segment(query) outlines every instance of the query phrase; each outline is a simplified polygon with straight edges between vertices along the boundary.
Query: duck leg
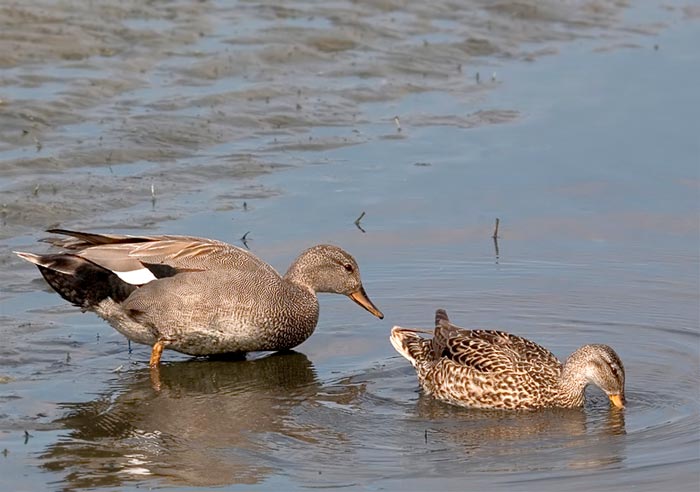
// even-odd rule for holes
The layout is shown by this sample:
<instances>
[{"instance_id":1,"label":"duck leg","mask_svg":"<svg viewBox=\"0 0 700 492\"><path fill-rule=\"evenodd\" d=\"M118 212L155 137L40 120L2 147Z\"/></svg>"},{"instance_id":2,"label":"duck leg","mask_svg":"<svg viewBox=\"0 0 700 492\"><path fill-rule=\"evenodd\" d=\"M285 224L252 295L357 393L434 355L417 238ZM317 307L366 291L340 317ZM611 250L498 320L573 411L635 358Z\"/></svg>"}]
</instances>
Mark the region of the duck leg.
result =
<instances>
[{"instance_id":1,"label":"duck leg","mask_svg":"<svg viewBox=\"0 0 700 492\"><path fill-rule=\"evenodd\" d=\"M164 340L159 340L153 345L149 364L151 368L157 367L159 365L165 342Z\"/></svg>"},{"instance_id":2,"label":"duck leg","mask_svg":"<svg viewBox=\"0 0 700 492\"><path fill-rule=\"evenodd\" d=\"M150 379L152 388L155 392L159 392L161 389L160 368L159 365L151 366L150 369Z\"/></svg>"}]
</instances>

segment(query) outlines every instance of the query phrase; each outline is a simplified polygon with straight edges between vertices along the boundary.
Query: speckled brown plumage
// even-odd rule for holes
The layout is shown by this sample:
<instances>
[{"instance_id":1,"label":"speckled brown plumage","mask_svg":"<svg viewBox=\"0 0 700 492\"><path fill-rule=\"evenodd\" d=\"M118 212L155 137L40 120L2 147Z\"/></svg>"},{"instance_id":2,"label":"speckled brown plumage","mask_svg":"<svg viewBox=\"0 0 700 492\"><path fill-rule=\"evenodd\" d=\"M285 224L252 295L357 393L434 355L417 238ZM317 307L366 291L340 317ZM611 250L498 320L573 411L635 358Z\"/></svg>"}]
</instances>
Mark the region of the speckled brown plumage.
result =
<instances>
[{"instance_id":1,"label":"speckled brown plumage","mask_svg":"<svg viewBox=\"0 0 700 492\"><path fill-rule=\"evenodd\" d=\"M451 324L444 310L437 310L433 338L422 337L418 334L428 332L396 326L392 329L390 340L397 351L412 363L416 370L419 382L424 391L438 399L457 405L476 408L519 409L532 409L544 407L578 407L583 405L585 388L590 382L604 390L614 405L620 407L624 406L624 366L613 349L605 345L586 345L578 349L563 364L548 350L526 339L501 331L463 329Z\"/></svg>"},{"instance_id":2,"label":"speckled brown plumage","mask_svg":"<svg viewBox=\"0 0 700 492\"><path fill-rule=\"evenodd\" d=\"M20 257L37 265L45 279L62 297L85 310L94 311L130 340L154 346L152 362L160 361L159 351L165 348L193 355L284 350L295 347L312 335L318 320L319 308L316 292L343 293L379 318L384 317L367 297L362 285L357 264L352 256L337 246L317 245L301 253L284 276L280 276L273 268L248 251L219 241L185 236L135 236L96 234L56 229L48 231L70 237L50 241L68 251L59 254L41 255L17 253Z\"/></svg>"}]
</instances>

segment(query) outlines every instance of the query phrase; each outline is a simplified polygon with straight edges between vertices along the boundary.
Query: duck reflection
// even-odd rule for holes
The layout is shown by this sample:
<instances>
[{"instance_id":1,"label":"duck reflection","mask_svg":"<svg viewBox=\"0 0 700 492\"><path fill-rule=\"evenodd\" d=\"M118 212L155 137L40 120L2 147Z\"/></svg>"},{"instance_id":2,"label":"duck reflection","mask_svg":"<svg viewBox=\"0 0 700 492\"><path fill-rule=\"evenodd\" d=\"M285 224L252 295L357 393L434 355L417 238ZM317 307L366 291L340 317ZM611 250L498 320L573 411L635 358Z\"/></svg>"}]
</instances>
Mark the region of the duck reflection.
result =
<instances>
[{"instance_id":1,"label":"duck reflection","mask_svg":"<svg viewBox=\"0 0 700 492\"><path fill-rule=\"evenodd\" d=\"M484 470L525 471L568 468L573 469L597 468L618 463L623 459L624 440L618 437L625 434L624 412L607 405L607 399L598 401L593 397L589 408L578 408L572 409L554 408L520 412L493 410L473 410L447 405L421 393L417 405L418 416L426 422L426 443L431 442L436 446L456 447L467 455L471 464Z\"/></svg>"},{"instance_id":2,"label":"duck reflection","mask_svg":"<svg viewBox=\"0 0 700 492\"><path fill-rule=\"evenodd\" d=\"M261 459L279 437L305 441L304 436L288 416L295 406L314 399L320 387L313 365L304 354L290 352L247 361L222 361L194 360L162 366L156 376L147 369L122 374L114 389L92 401L65 405L69 413L59 421L70 431L66 437L51 445L41 457L45 468L66 473L66 488L117 486L128 481L158 478L170 485L208 486L257 483L271 473L270 460Z\"/></svg>"}]
</instances>

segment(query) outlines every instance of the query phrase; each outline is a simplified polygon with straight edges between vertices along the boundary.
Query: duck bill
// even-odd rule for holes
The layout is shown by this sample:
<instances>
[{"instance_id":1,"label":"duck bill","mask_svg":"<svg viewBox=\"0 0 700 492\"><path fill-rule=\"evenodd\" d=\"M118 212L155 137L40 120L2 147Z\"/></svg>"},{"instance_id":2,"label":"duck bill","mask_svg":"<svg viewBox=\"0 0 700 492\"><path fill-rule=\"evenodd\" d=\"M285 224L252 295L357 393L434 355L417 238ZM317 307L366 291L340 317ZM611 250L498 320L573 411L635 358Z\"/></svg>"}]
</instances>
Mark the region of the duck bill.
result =
<instances>
[{"instance_id":1,"label":"duck bill","mask_svg":"<svg viewBox=\"0 0 700 492\"><path fill-rule=\"evenodd\" d=\"M609 396L608 394L611 403L617 408L624 408L624 399L621 394L610 394Z\"/></svg>"},{"instance_id":2,"label":"duck bill","mask_svg":"<svg viewBox=\"0 0 700 492\"><path fill-rule=\"evenodd\" d=\"M352 293L348 296L355 302L378 318L383 320L383 313L377 309L375 305L371 302L366 293L362 285L358 290Z\"/></svg>"}]
</instances>

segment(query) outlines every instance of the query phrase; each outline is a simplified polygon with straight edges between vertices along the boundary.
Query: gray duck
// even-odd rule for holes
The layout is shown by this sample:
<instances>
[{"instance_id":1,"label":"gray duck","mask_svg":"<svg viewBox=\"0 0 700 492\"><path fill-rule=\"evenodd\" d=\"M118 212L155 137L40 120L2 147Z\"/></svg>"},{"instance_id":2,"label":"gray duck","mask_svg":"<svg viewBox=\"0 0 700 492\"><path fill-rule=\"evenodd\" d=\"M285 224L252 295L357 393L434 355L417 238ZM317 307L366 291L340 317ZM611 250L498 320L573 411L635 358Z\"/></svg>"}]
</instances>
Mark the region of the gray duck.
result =
<instances>
[{"instance_id":1,"label":"gray duck","mask_svg":"<svg viewBox=\"0 0 700 492\"><path fill-rule=\"evenodd\" d=\"M271 266L244 249L216 240L185 236L137 236L88 233L53 228L47 232L69 237L50 240L66 252L40 255L16 251L19 257L36 265L50 286L65 299L85 311L95 312L131 341L152 346L150 361L152 367L159 365L163 348L198 356L221 354L288 350L305 341L314 331L319 315L318 292L344 294L381 320L383 315L368 298L361 281L358 265L351 255L337 246L317 245L301 252L283 277Z\"/></svg>"}]
</instances>

